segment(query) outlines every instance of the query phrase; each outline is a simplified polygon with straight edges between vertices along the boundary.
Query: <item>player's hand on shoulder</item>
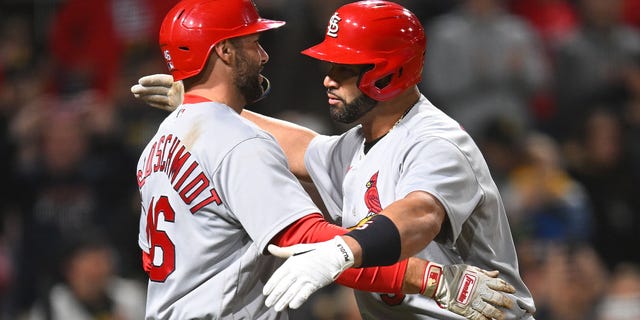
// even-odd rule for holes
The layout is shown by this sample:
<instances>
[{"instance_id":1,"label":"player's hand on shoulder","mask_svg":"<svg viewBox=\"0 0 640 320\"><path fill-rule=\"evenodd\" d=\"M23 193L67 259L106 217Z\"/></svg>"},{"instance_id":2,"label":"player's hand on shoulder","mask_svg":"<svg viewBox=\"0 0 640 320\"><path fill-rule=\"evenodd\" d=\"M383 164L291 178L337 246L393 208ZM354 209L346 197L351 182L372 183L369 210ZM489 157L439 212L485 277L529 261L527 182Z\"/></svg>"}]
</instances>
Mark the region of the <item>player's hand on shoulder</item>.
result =
<instances>
[{"instance_id":1,"label":"player's hand on shoulder","mask_svg":"<svg viewBox=\"0 0 640 320\"><path fill-rule=\"evenodd\" d=\"M184 95L184 87L182 81L173 81L173 76L166 74L154 74L141 77L137 83L131 87L131 91L134 95L134 97L140 99L149 105L156 108L167 111L173 111L182 103Z\"/></svg>"},{"instance_id":2,"label":"player's hand on shoulder","mask_svg":"<svg viewBox=\"0 0 640 320\"><path fill-rule=\"evenodd\" d=\"M499 271L488 271L472 266L464 264L448 265L440 265L429 261L426 268L421 293L435 300L441 308L445 308L468 319L504 319L503 307L509 309L513 307L513 301L506 295L515 293L515 288L511 285L498 277Z\"/></svg>"},{"instance_id":3,"label":"player's hand on shoulder","mask_svg":"<svg viewBox=\"0 0 640 320\"><path fill-rule=\"evenodd\" d=\"M274 245L269 245L268 249L270 253L278 257L287 259L282 266L277 269L264 286L263 294L267 296L265 302L267 307L274 306L276 311L282 311L287 307L295 309L301 306L309 297L312 293L334 281L342 272L354 264L354 256L350 249L339 235L332 239L324 242L305 244L300 244L282 248Z\"/></svg>"}]
</instances>

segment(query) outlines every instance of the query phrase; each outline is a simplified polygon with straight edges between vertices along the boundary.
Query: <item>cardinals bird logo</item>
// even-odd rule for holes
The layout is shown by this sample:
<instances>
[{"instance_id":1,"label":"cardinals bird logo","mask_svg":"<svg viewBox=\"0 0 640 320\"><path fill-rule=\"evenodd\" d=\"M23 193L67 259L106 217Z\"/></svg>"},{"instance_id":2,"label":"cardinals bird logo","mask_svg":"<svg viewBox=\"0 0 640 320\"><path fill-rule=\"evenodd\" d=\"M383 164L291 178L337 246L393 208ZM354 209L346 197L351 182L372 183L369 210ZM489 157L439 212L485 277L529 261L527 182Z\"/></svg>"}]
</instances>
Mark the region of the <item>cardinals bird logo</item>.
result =
<instances>
[{"instance_id":1,"label":"cardinals bird logo","mask_svg":"<svg viewBox=\"0 0 640 320\"><path fill-rule=\"evenodd\" d=\"M364 201L368 211L365 217L359 221L356 225L355 225L347 229L352 230L361 227L375 215L382 211L378 193L377 184L378 172L374 173L366 184L367 191L366 189L364 196Z\"/></svg>"},{"instance_id":2,"label":"cardinals bird logo","mask_svg":"<svg viewBox=\"0 0 640 320\"><path fill-rule=\"evenodd\" d=\"M378 172L376 172L369 180L366 185L367 189L364 196L365 205L366 205L369 211L369 215L378 213L382 210L379 198L378 190L377 186Z\"/></svg>"}]
</instances>

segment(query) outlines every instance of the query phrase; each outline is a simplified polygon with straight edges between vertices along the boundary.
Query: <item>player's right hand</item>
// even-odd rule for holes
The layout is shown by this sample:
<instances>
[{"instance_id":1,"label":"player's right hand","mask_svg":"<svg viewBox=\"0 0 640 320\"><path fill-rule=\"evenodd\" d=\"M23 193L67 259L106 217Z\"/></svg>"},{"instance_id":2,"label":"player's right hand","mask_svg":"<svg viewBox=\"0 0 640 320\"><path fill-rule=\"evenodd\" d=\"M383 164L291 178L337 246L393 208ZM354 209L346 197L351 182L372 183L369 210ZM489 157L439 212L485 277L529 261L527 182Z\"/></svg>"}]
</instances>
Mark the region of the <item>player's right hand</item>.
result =
<instances>
[{"instance_id":1,"label":"player's right hand","mask_svg":"<svg viewBox=\"0 0 640 320\"><path fill-rule=\"evenodd\" d=\"M504 319L504 314L501 308L513 308L513 302L505 293L515 293L515 288L503 280L498 278L499 271L488 271L472 266L463 264L451 265L440 265L436 263L429 262L426 268L421 293L435 300L441 308L445 308L468 319L476 320L493 319Z\"/></svg>"},{"instance_id":2,"label":"player's right hand","mask_svg":"<svg viewBox=\"0 0 640 320\"><path fill-rule=\"evenodd\" d=\"M276 270L264 286L263 293L266 297L265 303L267 307L275 306L275 311L281 311L288 307L294 310L303 304L312 293L334 281L342 272L353 265L354 259L352 251L340 236L324 242L304 244L299 244L287 247L279 247L269 244L268 249L270 253L278 257L287 258L283 265Z\"/></svg>"},{"instance_id":3,"label":"player's right hand","mask_svg":"<svg viewBox=\"0 0 640 320\"><path fill-rule=\"evenodd\" d=\"M183 102L184 92L184 87L182 81L173 81L173 76L166 74L154 74L140 78L137 84L131 87L131 91L135 97L142 100L146 103L153 107L167 111L173 111Z\"/></svg>"}]
</instances>

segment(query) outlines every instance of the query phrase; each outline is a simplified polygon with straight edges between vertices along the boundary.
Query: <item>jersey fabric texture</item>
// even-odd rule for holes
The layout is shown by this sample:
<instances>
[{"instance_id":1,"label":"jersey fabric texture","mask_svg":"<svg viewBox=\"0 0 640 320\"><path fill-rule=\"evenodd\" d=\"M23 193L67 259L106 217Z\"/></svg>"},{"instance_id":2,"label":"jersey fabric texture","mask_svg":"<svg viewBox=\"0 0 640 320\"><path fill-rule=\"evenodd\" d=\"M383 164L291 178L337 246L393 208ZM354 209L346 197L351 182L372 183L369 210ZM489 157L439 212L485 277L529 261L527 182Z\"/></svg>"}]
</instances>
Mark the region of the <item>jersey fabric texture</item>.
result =
<instances>
[{"instance_id":1,"label":"jersey fabric texture","mask_svg":"<svg viewBox=\"0 0 640 320\"><path fill-rule=\"evenodd\" d=\"M212 102L181 105L163 121L154 137L145 148L136 167L142 204L138 244L145 252L154 254L153 265L158 274L150 273L145 319L287 319L287 312L278 313L264 305L263 285L282 260L262 253L271 239L289 224L310 213L319 212L298 181L289 171L285 155L273 137L241 117L228 106Z\"/></svg>"},{"instance_id":2,"label":"jersey fabric texture","mask_svg":"<svg viewBox=\"0 0 640 320\"><path fill-rule=\"evenodd\" d=\"M361 127L357 126L339 136L319 136L313 139L305 155L305 164L334 222L348 228L358 226L393 202L414 191L426 191L438 199L444 206L448 219L437 238L415 256L441 264L469 264L488 270L499 270L501 277L513 285L518 291L510 297L516 301L514 311L506 313L507 319L532 319L531 313L535 310L531 295L519 275L516 253L503 203L482 154L470 136L453 120L421 96L418 102L394 128L365 154ZM356 290L357 303L364 319L464 319L438 306L432 299L419 295L401 295L394 297Z\"/></svg>"}]
</instances>

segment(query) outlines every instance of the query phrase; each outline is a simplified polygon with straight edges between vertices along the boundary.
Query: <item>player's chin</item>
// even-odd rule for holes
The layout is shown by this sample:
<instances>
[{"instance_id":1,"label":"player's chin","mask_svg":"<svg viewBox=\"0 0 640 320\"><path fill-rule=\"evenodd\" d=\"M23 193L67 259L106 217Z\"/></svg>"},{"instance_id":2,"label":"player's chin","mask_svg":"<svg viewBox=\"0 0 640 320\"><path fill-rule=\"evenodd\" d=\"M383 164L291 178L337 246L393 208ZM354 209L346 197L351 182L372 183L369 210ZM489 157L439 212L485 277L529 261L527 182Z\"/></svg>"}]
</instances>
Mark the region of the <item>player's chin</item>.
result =
<instances>
[{"instance_id":1,"label":"player's chin","mask_svg":"<svg viewBox=\"0 0 640 320\"><path fill-rule=\"evenodd\" d=\"M336 104L330 104L329 107L329 114L332 119L339 122L344 122L344 113L343 104L338 103Z\"/></svg>"}]
</instances>

